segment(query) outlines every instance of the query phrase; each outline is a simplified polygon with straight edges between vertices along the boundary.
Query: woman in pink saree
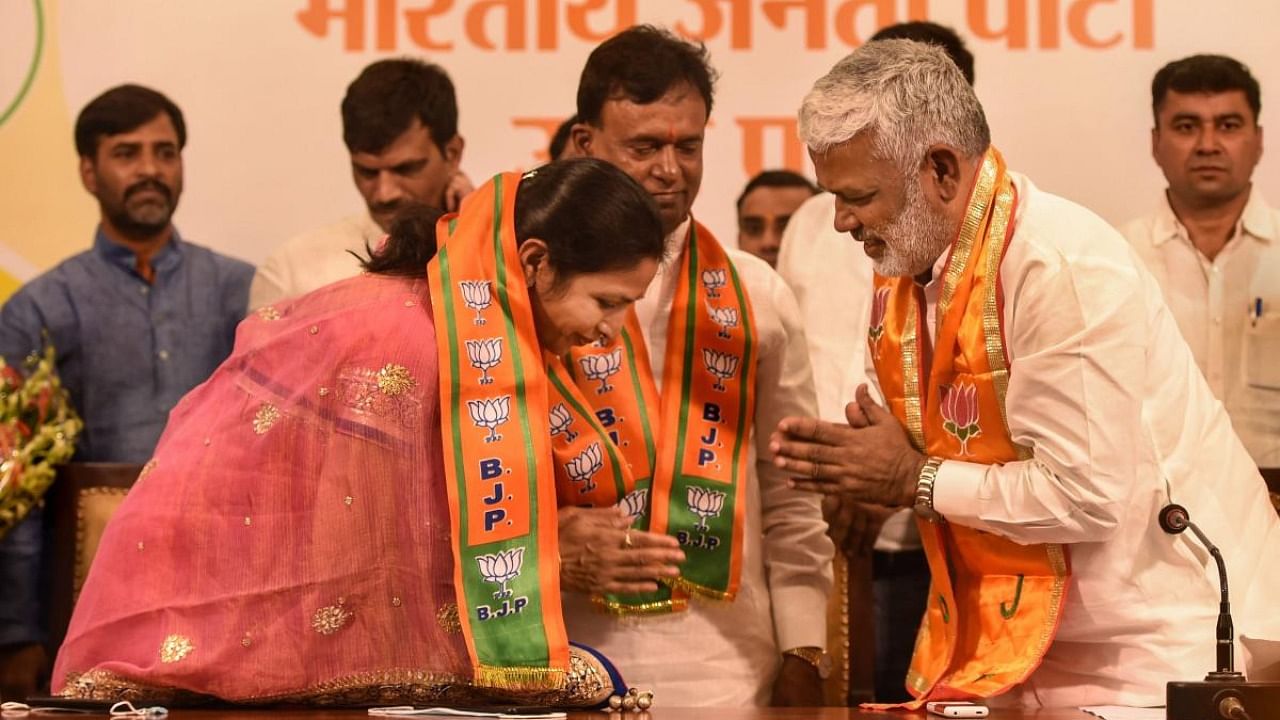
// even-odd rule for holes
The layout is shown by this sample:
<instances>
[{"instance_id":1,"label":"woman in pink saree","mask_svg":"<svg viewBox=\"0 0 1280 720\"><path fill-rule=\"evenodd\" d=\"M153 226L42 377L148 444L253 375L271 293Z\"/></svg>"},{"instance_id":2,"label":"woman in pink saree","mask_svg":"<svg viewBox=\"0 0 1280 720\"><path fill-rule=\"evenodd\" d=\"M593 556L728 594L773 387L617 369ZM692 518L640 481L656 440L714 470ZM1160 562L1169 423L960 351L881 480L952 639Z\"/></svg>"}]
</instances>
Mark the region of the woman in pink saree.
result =
<instances>
[{"instance_id":1,"label":"woman in pink saree","mask_svg":"<svg viewBox=\"0 0 1280 720\"><path fill-rule=\"evenodd\" d=\"M439 346L482 311L511 329L508 346L555 354L610 333L649 283L664 252L660 224L651 198L620 171L597 160L574 160L547 166L527 175L500 175L468 199L457 218L420 210L402 218L362 275L254 313L240 325L232 356L174 409L158 448L105 533L55 666L54 692L80 698L355 704L524 702L588 706L608 698L613 685L597 658L564 645L559 610L554 488L538 477L529 502L552 510L530 514L529 551L493 553L460 564L459 508L482 507L486 499L467 492L462 466L445 468L451 428L442 426L442 398L459 386L442 381ZM475 254L484 255L493 294L477 297L477 286L459 287L457 314L444 325L425 271L439 237L457 267ZM459 611L459 584L471 574L495 593L481 620L512 610L506 631ZM526 614L500 599L520 589L521 560L534 565ZM541 365L535 353L517 381L532 397ZM532 434L547 433L547 418L532 412L522 419ZM460 356L482 370L493 358L479 349Z\"/></svg>"}]
</instances>

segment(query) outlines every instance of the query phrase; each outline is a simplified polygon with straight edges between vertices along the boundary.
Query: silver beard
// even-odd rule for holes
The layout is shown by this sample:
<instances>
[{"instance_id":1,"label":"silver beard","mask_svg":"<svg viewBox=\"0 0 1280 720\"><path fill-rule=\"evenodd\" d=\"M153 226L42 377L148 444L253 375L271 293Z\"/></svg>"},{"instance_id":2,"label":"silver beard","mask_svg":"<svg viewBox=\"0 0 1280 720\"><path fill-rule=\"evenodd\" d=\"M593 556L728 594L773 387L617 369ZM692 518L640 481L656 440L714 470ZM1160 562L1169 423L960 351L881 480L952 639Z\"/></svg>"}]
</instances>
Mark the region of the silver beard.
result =
<instances>
[{"instance_id":1,"label":"silver beard","mask_svg":"<svg viewBox=\"0 0 1280 720\"><path fill-rule=\"evenodd\" d=\"M869 232L871 236L882 241L885 249L882 258L873 262L875 271L882 276L913 276L921 274L930 268L949 243L951 234L945 217L933 211L926 202L918 179L909 175L904 178L905 196L902 209L895 218L877 230Z\"/></svg>"}]
</instances>

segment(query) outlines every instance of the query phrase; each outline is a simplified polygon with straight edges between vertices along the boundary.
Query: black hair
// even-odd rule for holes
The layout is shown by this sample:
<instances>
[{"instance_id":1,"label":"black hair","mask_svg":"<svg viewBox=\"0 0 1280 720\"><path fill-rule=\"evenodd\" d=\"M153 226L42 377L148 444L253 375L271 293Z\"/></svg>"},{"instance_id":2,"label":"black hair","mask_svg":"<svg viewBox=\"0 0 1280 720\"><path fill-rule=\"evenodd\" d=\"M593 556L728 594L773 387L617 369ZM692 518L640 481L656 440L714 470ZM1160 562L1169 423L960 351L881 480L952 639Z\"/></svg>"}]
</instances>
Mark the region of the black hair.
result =
<instances>
[{"instance_id":1,"label":"black hair","mask_svg":"<svg viewBox=\"0 0 1280 720\"><path fill-rule=\"evenodd\" d=\"M153 120L162 113L168 115L176 131L179 149L185 148L186 128L182 112L168 97L152 89L134 84L125 84L110 89L93 99L82 109L77 118L74 132L75 144L79 156L93 158L103 137L129 132Z\"/></svg>"},{"instance_id":2,"label":"black hair","mask_svg":"<svg viewBox=\"0 0 1280 720\"><path fill-rule=\"evenodd\" d=\"M788 170L766 170L758 174L747 183L737 200L736 206L740 212L746 196L759 187L797 187L806 189L811 196L819 191L815 184L801 174Z\"/></svg>"},{"instance_id":3,"label":"black hair","mask_svg":"<svg viewBox=\"0 0 1280 720\"><path fill-rule=\"evenodd\" d=\"M961 71L971 87L975 81L975 68L974 57L957 33L948 27L930 21L911 21L887 26L873 34L868 41L875 41L889 39L903 39L926 43L942 48Z\"/></svg>"},{"instance_id":4,"label":"black hair","mask_svg":"<svg viewBox=\"0 0 1280 720\"><path fill-rule=\"evenodd\" d=\"M1181 93L1219 93L1236 90L1243 91L1257 123L1261 109L1260 86L1247 67L1235 59L1223 55L1198 54L1168 63L1157 72L1152 81L1152 106L1155 123L1159 126L1159 113L1169 91Z\"/></svg>"},{"instance_id":5,"label":"black hair","mask_svg":"<svg viewBox=\"0 0 1280 720\"><path fill-rule=\"evenodd\" d=\"M549 161L554 161L560 157L567 145L570 138L572 127L579 122L579 116L575 114L570 117L560 124L550 141L548 149L548 157Z\"/></svg>"},{"instance_id":6,"label":"black hair","mask_svg":"<svg viewBox=\"0 0 1280 720\"><path fill-rule=\"evenodd\" d=\"M408 277L420 277L424 275L427 264L436 254L438 247L436 231L437 222L444 214L443 210L419 203L411 203L395 214L391 221L389 234L382 246L375 251L366 240L365 248L368 260L356 255L365 271L377 274Z\"/></svg>"},{"instance_id":7,"label":"black hair","mask_svg":"<svg viewBox=\"0 0 1280 720\"><path fill-rule=\"evenodd\" d=\"M404 58L378 61L366 67L349 86L341 105L344 143L350 152L380 153L411 126L415 119L428 129L432 140L443 153L447 144L457 135L458 113L454 86L442 67L419 60Z\"/></svg>"},{"instance_id":8,"label":"black hair","mask_svg":"<svg viewBox=\"0 0 1280 720\"><path fill-rule=\"evenodd\" d=\"M656 204L649 193L622 171L606 161L590 158L577 158L549 163L523 176L515 198L515 230L518 245L531 238L538 238L548 245L548 261L560 282L577 274L626 269L645 259L662 260L665 252L665 237ZM437 209L415 204L402 211L393 220L389 237L378 251L369 250L370 258L362 263L367 271L386 275L421 276L437 248L436 223L443 214Z\"/></svg>"},{"instance_id":9,"label":"black hair","mask_svg":"<svg viewBox=\"0 0 1280 720\"><path fill-rule=\"evenodd\" d=\"M717 74L711 67L705 45L691 43L677 37L669 31L648 24L634 26L602 43L590 54L580 78L577 95L577 113L582 121L599 127L605 101L625 98L639 104L648 104L659 99L675 86L687 84L696 89L703 99L709 118L713 103L713 87Z\"/></svg>"}]
</instances>

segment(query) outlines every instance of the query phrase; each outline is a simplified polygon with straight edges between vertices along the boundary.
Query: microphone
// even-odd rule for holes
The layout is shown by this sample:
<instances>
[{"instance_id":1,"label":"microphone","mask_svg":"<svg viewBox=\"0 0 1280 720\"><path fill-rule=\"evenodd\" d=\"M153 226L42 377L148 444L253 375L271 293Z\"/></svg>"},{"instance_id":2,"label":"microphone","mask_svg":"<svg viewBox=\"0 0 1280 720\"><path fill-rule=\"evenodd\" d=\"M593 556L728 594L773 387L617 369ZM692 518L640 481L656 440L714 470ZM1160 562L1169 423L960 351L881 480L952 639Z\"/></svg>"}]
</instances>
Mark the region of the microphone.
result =
<instances>
[{"instance_id":1,"label":"microphone","mask_svg":"<svg viewBox=\"0 0 1280 720\"><path fill-rule=\"evenodd\" d=\"M1217 670L1206 677L1206 681L1220 681L1243 680L1243 675L1234 671L1234 632L1230 606L1227 574L1224 560L1220 551L1190 519L1189 514L1183 506L1171 503L1160 510L1158 520L1161 528L1168 534L1177 535L1190 528L1216 562L1220 585L1220 605L1216 631L1217 655Z\"/></svg>"},{"instance_id":2,"label":"microphone","mask_svg":"<svg viewBox=\"0 0 1280 720\"><path fill-rule=\"evenodd\" d=\"M1247 682L1243 674L1234 670L1234 630L1231 615L1226 567L1222 553L1190 519L1188 511L1181 505L1170 503L1159 510L1158 522L1163 532L1176 536L1189 529L1215 560L1220 583L1220 604L1216 630L1217 669L1208 673L1203 682L1168 682L1166 690L1166 720L1203 720L1207 718L1219 718L1223 720L1251 720L1245 702L1257 708L1274 709L1280 705L1280 682Z\"/></svg>"}]
</instances>

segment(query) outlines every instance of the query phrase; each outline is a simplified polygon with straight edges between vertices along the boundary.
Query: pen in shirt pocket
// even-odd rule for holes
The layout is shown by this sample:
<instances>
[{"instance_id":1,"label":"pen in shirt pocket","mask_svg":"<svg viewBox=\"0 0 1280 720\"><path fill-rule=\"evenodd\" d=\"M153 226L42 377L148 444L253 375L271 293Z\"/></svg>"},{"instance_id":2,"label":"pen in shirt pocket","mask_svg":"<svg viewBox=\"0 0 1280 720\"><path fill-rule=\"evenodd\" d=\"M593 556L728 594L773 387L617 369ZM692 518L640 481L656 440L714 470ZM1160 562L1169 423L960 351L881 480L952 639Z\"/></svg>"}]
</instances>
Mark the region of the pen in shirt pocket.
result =
<instances>
[{"instance_id":1,"label":"pen in shirt pocket","mask_svg":"<svg viewBox=\"0 0 1280 720\"><path fill-rule=\"evenodd\" d=\"M1251 304L1249 308L1249 312L1252 325L1256 327L1258 321L1261 317L1263 312L1263 299L1260 297L1256 297Z\"/></svg>"}]
</instances>

